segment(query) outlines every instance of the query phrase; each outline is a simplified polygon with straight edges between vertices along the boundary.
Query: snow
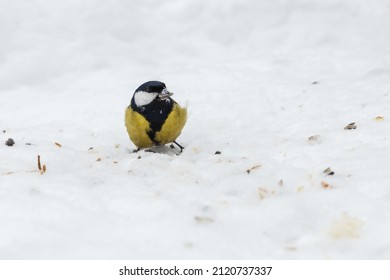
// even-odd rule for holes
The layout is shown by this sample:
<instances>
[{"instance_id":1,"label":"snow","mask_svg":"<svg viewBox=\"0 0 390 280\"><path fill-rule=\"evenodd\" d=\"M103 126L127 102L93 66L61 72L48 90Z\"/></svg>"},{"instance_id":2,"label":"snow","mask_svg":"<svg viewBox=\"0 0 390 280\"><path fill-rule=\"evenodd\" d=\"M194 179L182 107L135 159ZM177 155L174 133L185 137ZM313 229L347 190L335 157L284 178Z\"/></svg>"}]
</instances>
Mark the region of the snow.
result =
<instances>
[{"instance_id":1,"label":"snow","mask_svg":"<svg viewBox=\"0 0 390 280\"><path fill-rule=\"evenodd\" d=\"M390 257L390 174L390 148L388 134L390 127L390 31L390 2L386 0L322 0L286 0L144 1L100 1L0 0L0 143L12 138L17 143L11 147L0 144L0 259L385 259ZM175 100L189 109L189 119L178 142L186 147L180 157L168 146L157 153L129 153L134 147L128 138L124 124L124 112L135 89L148 80L162 80L174 94ZM37 155L48 170L43 174L37 170ZM345 125L356 122L357 129L345 130ZM323 171L329 166L336 174L327 176Z\"/></svg>"}]
</instances>

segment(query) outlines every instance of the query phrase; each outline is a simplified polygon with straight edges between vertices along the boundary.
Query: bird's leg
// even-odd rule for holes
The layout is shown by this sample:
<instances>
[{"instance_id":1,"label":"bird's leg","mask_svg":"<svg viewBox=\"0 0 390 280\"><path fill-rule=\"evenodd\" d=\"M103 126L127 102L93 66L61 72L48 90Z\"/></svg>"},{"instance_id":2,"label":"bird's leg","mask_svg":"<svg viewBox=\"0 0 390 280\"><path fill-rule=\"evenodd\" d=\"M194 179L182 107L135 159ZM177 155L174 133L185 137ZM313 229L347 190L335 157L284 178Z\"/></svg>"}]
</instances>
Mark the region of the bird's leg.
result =
<instances>
[{"instance_id":1,"label":"bird's leg","mask_svg":"<svg viewBox=\"0 0 390 280\"><path fill-rule=\"evenodd\" d=\"M132 152L132 153L136 153L142 149L140 148L136 148L138 149L134 149Z\"/></svg>"},{"instance_id":2,"label":"bird's leg","mask_svg":"<svg viewBox=\"0 0 390 280\"><path fill-rule=\"evenodd\" d=\"M183 152L184 148L184 147L179 144L175 141L172 142L175 143L180 149L180 153L179 154Z\"/></svg>"}]
</instances>

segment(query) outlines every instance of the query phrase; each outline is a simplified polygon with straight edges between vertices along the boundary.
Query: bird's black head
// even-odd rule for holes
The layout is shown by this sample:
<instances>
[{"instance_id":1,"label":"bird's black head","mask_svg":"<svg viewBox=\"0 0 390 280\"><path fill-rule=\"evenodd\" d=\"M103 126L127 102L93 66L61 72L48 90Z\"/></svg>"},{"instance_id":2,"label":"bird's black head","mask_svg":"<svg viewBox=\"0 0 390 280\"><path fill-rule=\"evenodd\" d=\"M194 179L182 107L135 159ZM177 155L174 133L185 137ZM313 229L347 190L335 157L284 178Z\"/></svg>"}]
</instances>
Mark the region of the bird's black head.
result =
<instances>
[{"instance_id":1,"label":"bird's black head","mask_svg":"<svg viewBox=\"0 0 390 280\"><path fill-rule=\"evenodd\" d=\"M159 81L150 81L145 83L138 87L133 96L132 101L132 105L140 108L147 105L152 104L152 102L170 102L173 100L169 97L174 93L169 92L166 88L165 84Z\"/></svg>"},{"instance_id":2,"label":"bird's black head","mask_svg":"<svg viewBox=\"0 0 390 280\"><path fill-rule=\"evenodd\" d=\"M158 81L149 81L139 86L135 92L142 91L152 93L161 93L165 88L166 90L166 85L162 82Z\"/></svg>"}]
</instances>

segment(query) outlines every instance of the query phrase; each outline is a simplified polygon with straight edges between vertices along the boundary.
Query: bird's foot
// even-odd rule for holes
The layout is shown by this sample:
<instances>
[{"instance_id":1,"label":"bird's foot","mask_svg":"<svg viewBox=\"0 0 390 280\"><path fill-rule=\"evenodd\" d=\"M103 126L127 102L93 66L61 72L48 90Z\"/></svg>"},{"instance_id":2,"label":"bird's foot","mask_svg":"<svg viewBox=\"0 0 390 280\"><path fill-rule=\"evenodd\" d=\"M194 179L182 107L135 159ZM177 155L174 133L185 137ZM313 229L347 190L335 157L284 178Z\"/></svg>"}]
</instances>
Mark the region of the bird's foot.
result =
<instances>
[{"instance_id":1,"label":"bird's foot","mask_svg":"<svg viewBox=\"0 0 390 280\"><path fill-rule=\"evenodd\" d=\"M180 149L179 155L180 154L183 152L184 148L184 147L179 144L175 141L172 142L177 145ZM172 143L170 146L173 150L174 146Z\"/></svg>"}]
</instances>

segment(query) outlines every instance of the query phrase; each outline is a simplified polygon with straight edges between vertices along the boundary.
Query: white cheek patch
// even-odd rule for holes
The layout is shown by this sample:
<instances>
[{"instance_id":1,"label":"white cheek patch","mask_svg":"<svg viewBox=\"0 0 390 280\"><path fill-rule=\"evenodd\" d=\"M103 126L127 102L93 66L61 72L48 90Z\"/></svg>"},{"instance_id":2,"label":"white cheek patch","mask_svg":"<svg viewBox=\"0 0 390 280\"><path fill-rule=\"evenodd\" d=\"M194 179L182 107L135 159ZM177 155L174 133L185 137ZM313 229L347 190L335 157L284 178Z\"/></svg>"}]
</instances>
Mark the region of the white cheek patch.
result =
<instances>
[{"instance_id":1,"label":"white cheek patch","mask_svg":"<svg viewBox=\"0 0 390 280\"><path fill-rule=\"evenodd\" d=\"M134 97L135 105L136 103L137 107L141 107L146 105L150 103L155 99L158 94L156 93L151 93L143 91L139 91L135 93Z\"/></svg>"}]
</instances>

